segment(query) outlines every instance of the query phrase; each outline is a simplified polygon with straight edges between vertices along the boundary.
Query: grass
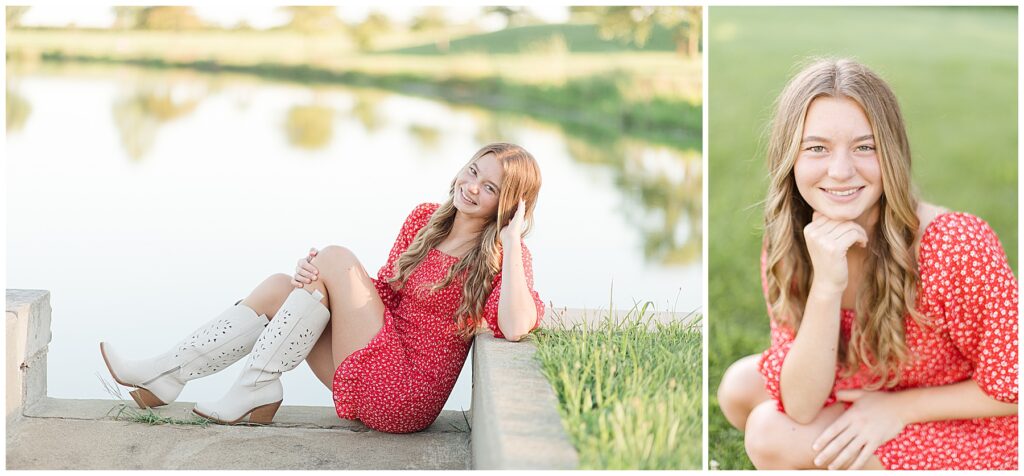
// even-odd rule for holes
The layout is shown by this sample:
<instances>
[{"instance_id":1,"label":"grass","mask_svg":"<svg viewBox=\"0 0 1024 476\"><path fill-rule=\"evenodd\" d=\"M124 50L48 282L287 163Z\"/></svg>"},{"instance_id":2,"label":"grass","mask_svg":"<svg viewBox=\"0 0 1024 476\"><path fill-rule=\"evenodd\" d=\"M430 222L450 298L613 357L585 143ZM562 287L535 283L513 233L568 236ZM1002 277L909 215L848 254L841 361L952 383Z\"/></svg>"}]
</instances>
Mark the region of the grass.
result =
<instances>
[{"instance_id":1,"label":"grass","mask_svg":"<svg viewBox=\"0 0 1024 476\"><path fill-rule=\"evenodd\" d=\"M163 416L157 413L150 408L142 409L135 408L135 401L129 402L121 393L121 388L117 385L102 377L98 376L101 382L109 393L122 402L118 406L111 410L112 413L116 408L116 412L113 416L115 420L121 420L147 424L152 425L164 425L162 424L196 426L207 427L211 422L210 420L194 415L189 418L185 419Z\"/></svg>"},{"instance_id":2,"label":"grass","mask_svg":"<svg viewBox=\"0 0 1024 476\"><path fill-rule=\"evenodd\" d=\"M999 236L1013 268L1017 268L1017 21L1015 8L873 8L743 8L713 7L709 13L709 131L709 313L709 464L724 469L752 469L743 449L742 434L729 426L719 410L715 395L724 370L738 358L762 351L768 345L768 325L759 278L758 259L760 250L762 207L766 184L762 134L774 99L800 60L813 55L853 56L875 69L890 83L900 101L911 142L915 183L925 201L978 215L990 223Z\"/></svg>"},{"instance_id":3,"label":"grass","mask_svg":"<svg viewBox=\"0 0 1024 476\"><path fill-rule=\"evenodd\" d=\"M592 326L584 323L567 330L542 330L536 333L538 358L542 371L552 384L558 397L563 423L580 456L580 469L700 469L702 452L701 437L701 395L702 341L699 318L695 323L650 323L649 303L635 308L619 323L607 318Z\"/></svg>"},{"instance_id":4,"label":"grass","mask_svg":"<svg viewBox=\"0 0 1024 476\"><path fill-rule=\"evenodd\" d=\"M597 24L542 24L503 29L497 31L450 40L446 50L442 50L435 41L416 46L399 48L387 51L387 53L435 55L454 53L480 53L484 54L517 53L534 49L546 49L553 44L573 53L606 53L626 51L659 51L674 52L676 47L670 32L659 24L652 28L650 37L642 48L630 42L604 40L600 36Z\"/></svg>"}]
</instances>

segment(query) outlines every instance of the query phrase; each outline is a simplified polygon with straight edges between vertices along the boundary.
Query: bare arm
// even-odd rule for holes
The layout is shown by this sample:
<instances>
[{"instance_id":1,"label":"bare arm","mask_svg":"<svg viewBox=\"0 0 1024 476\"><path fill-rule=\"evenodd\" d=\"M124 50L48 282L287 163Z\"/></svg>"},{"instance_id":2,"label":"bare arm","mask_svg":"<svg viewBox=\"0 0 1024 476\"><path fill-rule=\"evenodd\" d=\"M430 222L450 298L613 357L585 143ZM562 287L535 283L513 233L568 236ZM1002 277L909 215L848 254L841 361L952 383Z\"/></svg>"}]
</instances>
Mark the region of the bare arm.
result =
<instances>
[{"instance_id":1,"label":"bare arm","mask_svg":"<svg viewBox=\"0 0 1024 476\"><path fill-rule=\"evenodd\" d=\"M820 286L812 285L805 308L804 315L792 346L782 366L780 384L783 407L790 418L797 422L805 424L811 422L823 406L833 387L837 362L837 346L839 337L841 288L837 291Z\"/></svg>"},{"instance_id":2,"label":"bare arm","mask_svg":"<svg viewBox=\"0 0 1024 476\"><path fill-rule=\"evenodd\" d=\"M503 242L503 249L502 276L498 309L498 325L506 339L512 341L518 341L532 329L536 321L537 310L527 282L523 263L521 239L515 239L511 242Z\"/></svg>"},{"instance_id":3,"label":"bare arm","mask_svg":"<svg viewBox=\"0 0 1024 476\"><path fill-rule=\"evenodd\" d=\"M972 378L958 383L934 387L924 387L909 389L896 393L904 423L909 424L945 420L980 418L1013 415L1017 413L1017 404L999 401L986 394Z\"/></svg>"},{"instance_id":4,"label":"bare arm","mask_svg":"<svg viewBox=\"0 0 1024 476\"><path fill-rule=\"evenodd\" d=\"M502 242L503 252L500 291L497 316L498 326L505 338L510 341L519 341L533 328L538 318L538 314L527 278L524 262L522 239L522 231L524 224L526 206L521 200L509 224L500 231L500 238Z\"/></svg>"},{"instance_id":5,"label":"bare arm","mask_svg":"<svg viewBox=\"0 0 1024 476\"><path fill-rule=\"evenodd\" d=\"M847 251L854 244L867 245L867 235L862 227L851 221L840 221L832 220L815 211L812 220L804 229L805 240L814 271L803 316L793 344L783 364L780 377L780 394L785 412L795 421L806 424L812 421L828 398L834 383L837 360L837 348L839 337L841 297L848 284Z\"/></svg>"},{"instance_id":6,"label":"bare arm","mask_svg":"<svg viewBox=\"0 0 1024 476\"><path fill-rule=\"evenodd\" d=\"M879 445L898 436L908 424L959 419L969 419L1013 415L1017 413L1017 404L1001 402L985 393L972 378L958 383L932 387L922 387L892 392L853 390L842 390L837 392L837 399L853 404L814 441L812 448L819 453L815 458L815 464L822 466L828 464L830 469L860 469Z\"/></svg>"}]
</instances>

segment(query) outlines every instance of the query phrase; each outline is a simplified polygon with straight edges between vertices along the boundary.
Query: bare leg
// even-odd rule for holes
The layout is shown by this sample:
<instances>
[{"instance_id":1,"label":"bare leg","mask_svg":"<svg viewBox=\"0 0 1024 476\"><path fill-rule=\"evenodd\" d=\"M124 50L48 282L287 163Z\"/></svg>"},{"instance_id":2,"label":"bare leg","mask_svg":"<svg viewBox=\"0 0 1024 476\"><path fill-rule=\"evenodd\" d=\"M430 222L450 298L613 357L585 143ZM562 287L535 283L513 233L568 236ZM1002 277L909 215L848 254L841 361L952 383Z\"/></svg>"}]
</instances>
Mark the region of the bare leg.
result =
<instances>
[{"instance_id":1,"label":"bare leg","mask_svg":"<svg viewBox=\"0 0 1024 476\"><path fill-rule=\"evenodd\" d=\"M757 365L760 354L755 354L740 359L731 365L726 371L719 385L717 393L719 405L725 417L733 426L741 431L745 429L747 417L756 406L770 398L765 388L764 378L760 373Z\"/></svg>"},{"instance_id":2,"label":"bare leg","mask_svg":"<svg viewBox=\"0 0 1024 476\"><path fill-rule=\"evenodd\" d=\"M757 405L747 418L745 432L745 443L747 454L757 469L826 469L814 465L813 461L816 454L811 447L816 438L845 411L843 404L834 404L823 409L811 423L803 425L792 420L784 413L777 410L777 403L773 400L768 400ZM863 469L884 469L876 455L872 455Z\"/></svg>"},{"instance_id":3,"label":"bare leg","mask_svg":"<svg viewBox=\"0 0 1024 476\"><path fill-rule=\"evenodd\" d=\"M257 286L241 303L252 309L258 314L266 315L268 319L272 319L293 289L290 283L291 277L285 274L279 273L270 276Z\"/></svg>"},{"instance_id":4,"label":"bare leg","mask_svg":"<svg viewBox=\"0 0 1024 476\"><path fill-rule=\"evenodd\" d=\"M351 353L366 346L383 326L384 307L370 277L352 252L340 246L328 246L319 252L312 262L320 271L318 279L302 286L309 292L318 289L327 296L331 317L330 322L306 360L314 374L328 389L332 389L334 374L337 368Z\"/></svg>"}]
</instances>

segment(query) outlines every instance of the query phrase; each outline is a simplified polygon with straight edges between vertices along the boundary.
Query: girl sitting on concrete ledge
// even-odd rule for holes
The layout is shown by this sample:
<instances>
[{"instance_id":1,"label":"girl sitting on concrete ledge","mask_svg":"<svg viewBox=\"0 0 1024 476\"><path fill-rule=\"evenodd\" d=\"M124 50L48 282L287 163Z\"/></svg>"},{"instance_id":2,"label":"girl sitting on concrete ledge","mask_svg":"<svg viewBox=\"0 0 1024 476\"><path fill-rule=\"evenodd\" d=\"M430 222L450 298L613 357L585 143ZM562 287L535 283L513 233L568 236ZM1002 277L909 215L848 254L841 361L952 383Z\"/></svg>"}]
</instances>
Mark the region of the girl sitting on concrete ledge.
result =
<instances>
[{"instance_id":1,"label":"girl sitting on concrete ledge","mask_svg":"<svg viewBox=\"0 0 1024 476\"><path fill-rule=\"evenodd\" d=\"M214 373L249 355L240 375L224 397L215 402L198 402L193 412L218 423L233 424L247 418L250 423L270 423L282 401L283 389L278 376L305 361L332 393L339 418L359 420L372 429L395 434L427 429L440 413L467 357L472 337L486 326L497 337L517 341L538 326L545 307L533 287L531 256L521 239L530 229L541 182L539 167L530 153L515 144L497 143L482 147L453 179L445 203L417 205L405 220L386 263L373 279L350 250L337 245L315 250L299 260L293 276L278 273L267 278L247 296L164 353L147 359L131 360L120 357L108 342L99 345L110 374L119 384L137 388L130 393L141 408L162 406L176 399L187 381Z\"/></svg>"}]
</instances>

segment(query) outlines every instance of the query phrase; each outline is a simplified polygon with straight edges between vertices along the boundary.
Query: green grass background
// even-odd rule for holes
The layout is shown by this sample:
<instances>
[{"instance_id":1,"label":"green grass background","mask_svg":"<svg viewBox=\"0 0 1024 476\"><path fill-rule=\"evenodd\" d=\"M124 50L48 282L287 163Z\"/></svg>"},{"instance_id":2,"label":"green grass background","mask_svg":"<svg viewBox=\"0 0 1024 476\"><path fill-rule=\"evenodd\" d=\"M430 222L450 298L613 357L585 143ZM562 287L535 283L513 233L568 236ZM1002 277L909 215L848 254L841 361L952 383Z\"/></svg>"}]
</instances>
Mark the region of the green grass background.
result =
<instances>
[{"instance_id":1,"label":"green grass background","mask_svg":"<svg viewBox=\"0 0 1024 476\"><path fill-rule=\"evenodd\" d=\"M702 391L701 370L702 337L700 320L696 318L665 323L651 322L653 308L647 304L633 309L623 321L616 322L606 318L591 324L584 323L567 330L542 329L535 334L537 341L536 358L558 397L563 424L579 455L579 469L615 469L697 470L701 468Z\"/></svg>"},{"instance_id":2,"label":"green grass background","mask_svg":"<svg viewBox=\"0 0 1024 476\"><path fill-rule=\"evenodd\" d=\"M727 424L718 407L716 394L723 370L740 357L761 351L768 345L768 322L761 293L758 267L767 169L763 160L764 133L774 99L801 62L812 56L847 56L865 63L887 80L899 99L912 146L914 179L922 199L954 210L972 213L988 221L1000 238L1016 274L1017 261L1017 9L1012 7L975 8L971 7L711 7L709 14L709 254L709 462L721 469L753 468L744 453L742 434Z\"/></svg>"}]
</instances>

